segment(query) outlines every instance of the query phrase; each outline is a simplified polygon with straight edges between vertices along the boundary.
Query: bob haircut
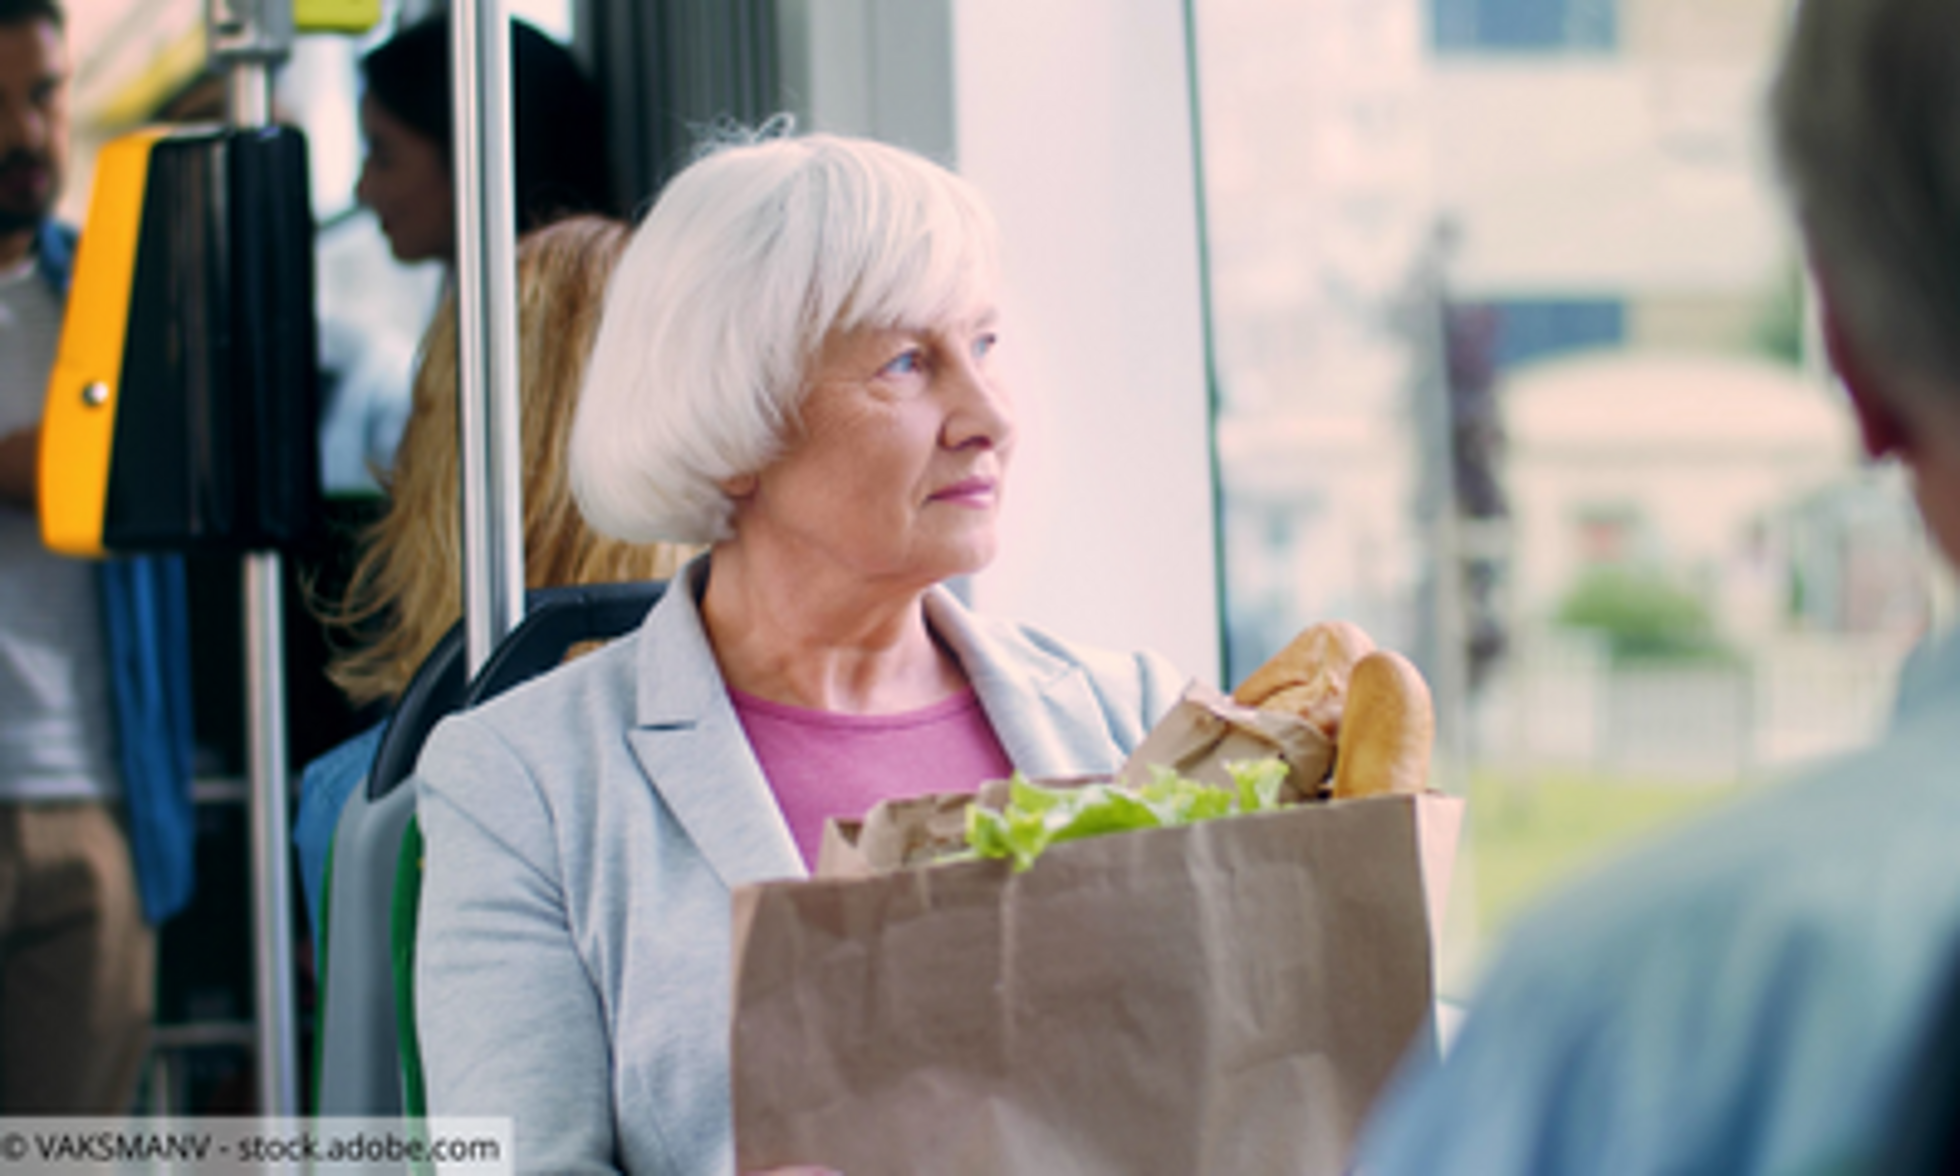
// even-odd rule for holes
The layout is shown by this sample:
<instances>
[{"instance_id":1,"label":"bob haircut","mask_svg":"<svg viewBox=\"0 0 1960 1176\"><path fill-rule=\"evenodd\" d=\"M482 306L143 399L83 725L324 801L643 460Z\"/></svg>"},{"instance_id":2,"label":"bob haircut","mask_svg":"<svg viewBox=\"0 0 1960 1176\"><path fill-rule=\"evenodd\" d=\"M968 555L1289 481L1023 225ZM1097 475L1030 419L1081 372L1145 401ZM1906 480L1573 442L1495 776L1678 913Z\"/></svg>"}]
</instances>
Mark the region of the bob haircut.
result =
<instances>
[{"instance_id":1,"label":"bob haircut","mask_svg":"<svg viewBox=\"0 0 1960 1176\"><path fill-rule=\"evenodd\" d=\"M757 131L722 135L669 183L635 234L612 279L571 437L569 461L574 494L592 528L627 541L715 542L730 537L733 504L724 487L732 479L763 470L793 442L809 363L829 334L861 328L954 322L990 307L998 282L998 231L984 201L968 182L921 156L874 141L817 134L791 136L783 119Z\"/></svg>"},{"instance_id":2,"label":"bob haircut","mask_svg":"<svg viewBox=\"0 0 1960 1176\"><path fill-rule=\"evenodd\" d=\"M1910 374L1920 379L1892 385L1924 399L1931 393L1924 381L1937 382L1948 412L1960 410L1960 173L1960 6L1949 0L1806 0L1800 6L1772 98L1777 154L1816 267L1823 276L1837 316L1865 355L1895 377Z\"/></svg>"}]
</instances>

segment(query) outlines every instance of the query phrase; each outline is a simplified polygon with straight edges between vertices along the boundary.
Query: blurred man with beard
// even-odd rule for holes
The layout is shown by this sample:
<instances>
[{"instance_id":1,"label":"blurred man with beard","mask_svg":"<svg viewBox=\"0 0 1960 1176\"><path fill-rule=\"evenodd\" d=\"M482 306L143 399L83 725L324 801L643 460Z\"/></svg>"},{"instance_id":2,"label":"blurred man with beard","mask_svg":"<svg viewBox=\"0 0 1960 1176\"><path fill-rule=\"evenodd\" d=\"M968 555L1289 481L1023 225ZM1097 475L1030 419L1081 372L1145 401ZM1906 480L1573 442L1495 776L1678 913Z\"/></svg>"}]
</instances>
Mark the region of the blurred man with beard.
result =
<instances>
[{"instance_id":1,"label":"blurred man with beard","mask_svg":"<svg viewBox=\"0 0 1960 1176\"><path fill-rule=\"evenodd\" d=\"M155 923L183 904L190 886L188 681L182 570L175 559L115 560L97 564L54 556L41 543L36 512L39 418L61 328L76 234L51 218L67 164L69 66L59 0L0 0L0 1114L114 1114L129 1110L148 1043L152 1004Z\"/></svg>"}]
</instances>

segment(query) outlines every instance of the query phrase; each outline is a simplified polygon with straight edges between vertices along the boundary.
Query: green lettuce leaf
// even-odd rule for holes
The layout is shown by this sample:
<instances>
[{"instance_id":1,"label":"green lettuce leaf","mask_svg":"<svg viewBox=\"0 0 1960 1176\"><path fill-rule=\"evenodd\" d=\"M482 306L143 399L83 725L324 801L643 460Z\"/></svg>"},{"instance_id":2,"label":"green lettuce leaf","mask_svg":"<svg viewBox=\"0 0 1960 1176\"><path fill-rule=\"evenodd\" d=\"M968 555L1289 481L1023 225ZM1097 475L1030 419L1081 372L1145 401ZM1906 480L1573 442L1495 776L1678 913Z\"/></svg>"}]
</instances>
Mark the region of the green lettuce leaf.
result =
<instances>
[{"instance_id":1,"label":"green lettuce leaf","mask_svg":"<svg viewBox=\"0 0 1960 1176\"><path fill-rule=\"evenodd\" d=\"M1277 808L1288 767L1278 758L1226 763L1234 787L1223 788L1192 780L1162 766L1153 768L1151 780L1135 791L1115 784L1093 784L1075 788L1047 788L1030 782L1017 772L1011 779L1009 803L999 812L973 805L967 809L967 842L976 857L1011 859L1017 872L1028 868L1049 845L1129 830L1187 825L1199 821Z\"/></svg>"}]
</instances>

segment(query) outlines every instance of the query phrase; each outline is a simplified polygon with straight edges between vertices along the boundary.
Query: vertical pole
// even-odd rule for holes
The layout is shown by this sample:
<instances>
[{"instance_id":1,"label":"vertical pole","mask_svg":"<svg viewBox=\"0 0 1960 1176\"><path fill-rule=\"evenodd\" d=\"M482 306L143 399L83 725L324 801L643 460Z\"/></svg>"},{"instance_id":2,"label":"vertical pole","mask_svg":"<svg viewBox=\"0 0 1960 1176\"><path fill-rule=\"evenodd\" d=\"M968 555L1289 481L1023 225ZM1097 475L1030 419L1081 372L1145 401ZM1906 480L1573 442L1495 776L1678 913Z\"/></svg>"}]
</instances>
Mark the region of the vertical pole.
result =
<instances>
[{"instance_id":1,"label":"vertical pole","mask_svg":"<svg viewBox=\"0 0 1960 1176\"><path fill-rule=\"evenodd\" d=\"M1413 414L1425 479L1418 487L1419 532L1430 541L1429 654L1439 753L1433 772L1433 786L1456 796L1468 796L1471 752L1463 556L1465 549L1457 487L1452 395L1449 382L1447 323L1447 268L1452 238L1440 228L1424 247L1415 275L1409 309L1418 376L1414 391ZM1482 932L1474 916L1479 863L1471 846L1458 859L1452 901L1451 924L1441 938L1432 977L1443 1001L1459 994L1442 990L1461 973L1460 960L1472 957Z\"/></svg>"},{"instance_id":2,"label":"vertical pole","mask_svg":"<svg viewBox=\"0 0 1960 1176\"><path fill-rule=\"evenodd\" d=\"M468 669L474 675L497 644L522 618L524 582L516 338L515 246L516 230L511 134L510 24L502 0L456 0L451 10L457 242L459 421L461 430L465 632Z\"/></svg>"},{"instance_id":3,"label":"vertical pole","mask_svg":"<svg viewBox=\"0 0 1960 1176\"><path fill-rule=\"evenodd\" d=\"M246 692L249 702L250 815L253 892L258 1110L264 1116L288 1116L300 1113L292 952L288 745L285 721L285 678L281 556L275 551L246 554L243 565L246 642ZM230 125L243 128L267 126L271 121L271 67L291 45L290 0L210 0L207 15L211 54L226 70Z\"/></svg>"},{"instance_id":4,"label":"vertical pole","mask_svg":"<svg viewBox=\"0 0 1960 1176\"><path fill-rule=\"evenodd\" d=\"M255 980L259 1105L262 1114L284 1116L300 1113L291 921L292 884L289 854L289 781L285 716L285 676L282 598L282 556L276 552L258 552L244 556L247 647L247 693L250 700L252 833L251 852L254 876Z\"/></svg>"},{"instance_id":5,"label":"vertical pole","mask_svg":"<svg viewBox=\"0 0 1960 1176\"><path fill-rule=\"evenodd\" d=\"M1425 248L1417 272L1411 304L1419 381L1414 394L1418 446L1428 478L1419 491L1419 519L1431 545L1432 575L1430 671L1441 754L1437 774L1441 790L1458 795L1467 795L1470 752L1465 584L1462 567L1465 545L1457 489L1445 321L1448 238L1439 232Z\"/></svg>"}]
</instances>

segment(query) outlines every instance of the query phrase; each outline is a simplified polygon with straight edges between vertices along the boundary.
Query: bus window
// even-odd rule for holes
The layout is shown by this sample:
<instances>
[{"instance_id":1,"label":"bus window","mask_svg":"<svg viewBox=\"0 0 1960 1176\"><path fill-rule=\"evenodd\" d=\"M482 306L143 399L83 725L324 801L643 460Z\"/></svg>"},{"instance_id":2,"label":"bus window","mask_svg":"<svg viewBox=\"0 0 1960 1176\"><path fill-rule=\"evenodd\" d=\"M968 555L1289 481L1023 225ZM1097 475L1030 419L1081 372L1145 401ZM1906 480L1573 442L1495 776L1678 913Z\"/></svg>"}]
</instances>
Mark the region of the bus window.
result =
<instances>
[{"instance_id":1,"label":"bus window","mask_svg":"<svg viewBox=\"0 0 1960 1176\"><path fill-rule=\"evenodd\" d=\"M1849 418L1807 347L1800 260L1766 165L1760 100L1787 0L1367 0L1195 0L1217 398L1225 613L1231 672L1244 673L1310 620L1343 615L1418 656L1442 711L1438 784L1470 795L1466 851L1451 912L1455 992L1486 941L1526 902L1609 848L1801 759L1868 739L1886 715L1893 669L1933 618L1939 597L1910 507L1894 477L1859 468Z\"/></svg>"}]
</instances>

